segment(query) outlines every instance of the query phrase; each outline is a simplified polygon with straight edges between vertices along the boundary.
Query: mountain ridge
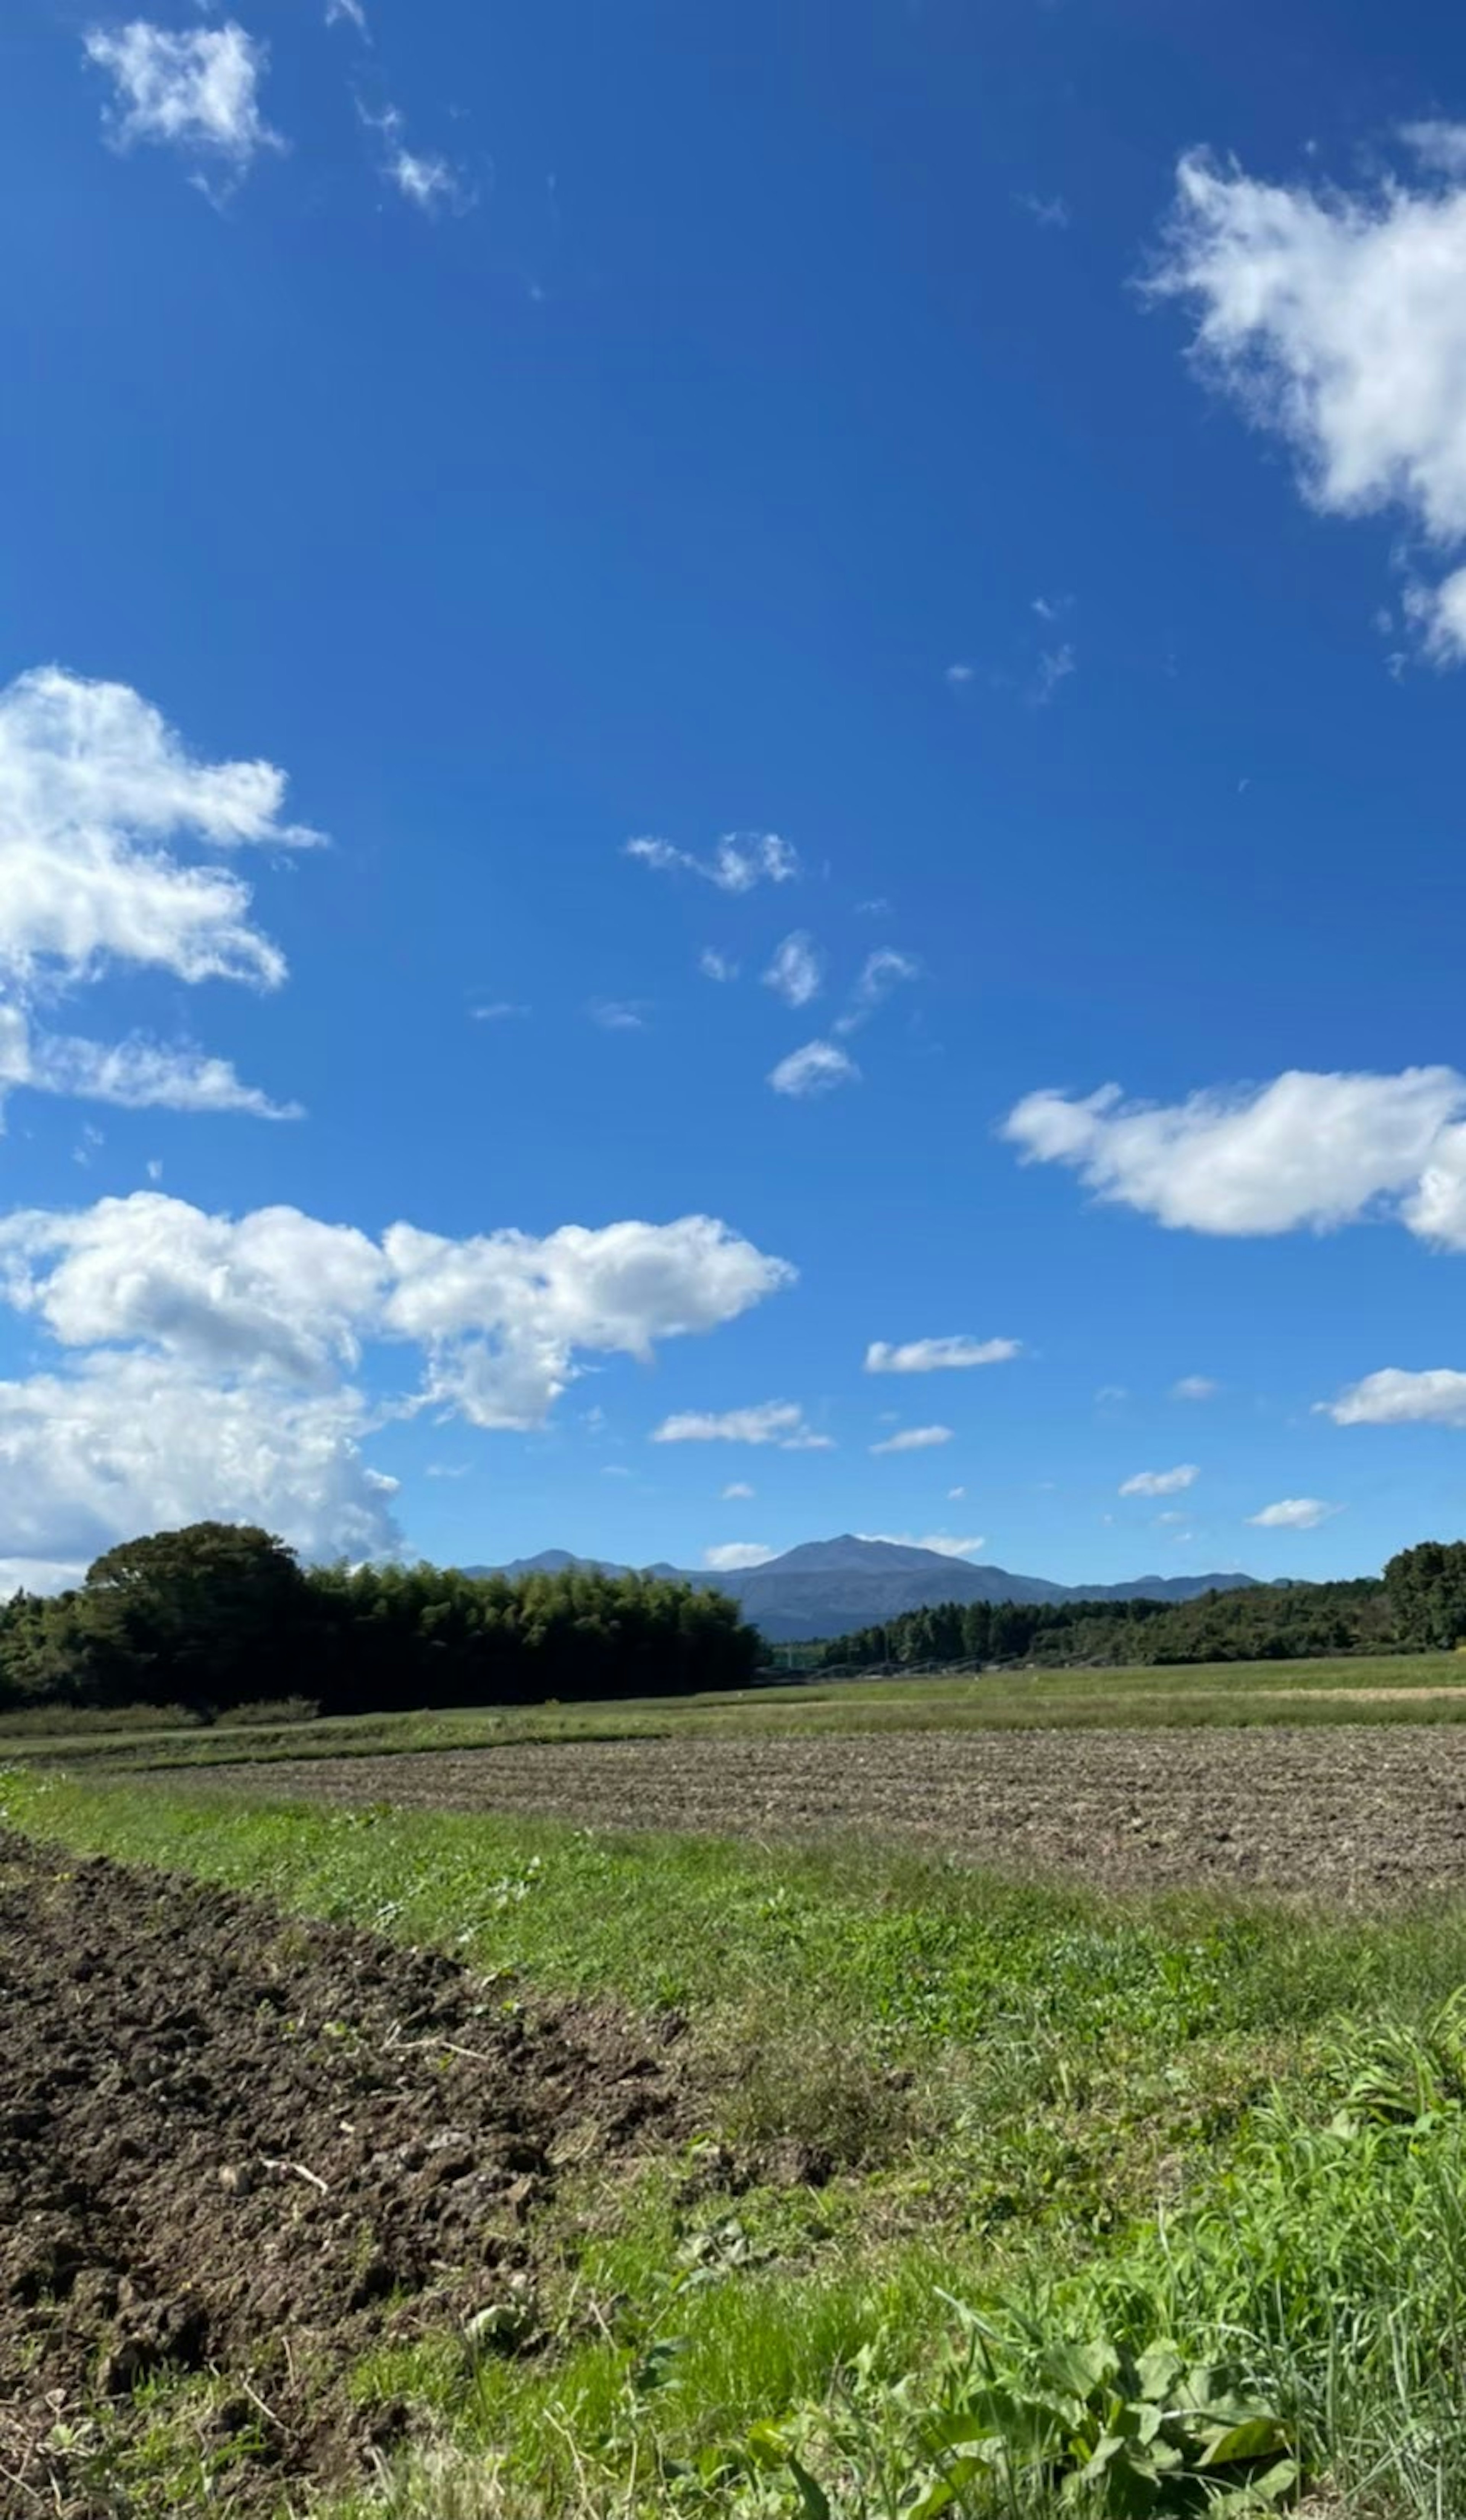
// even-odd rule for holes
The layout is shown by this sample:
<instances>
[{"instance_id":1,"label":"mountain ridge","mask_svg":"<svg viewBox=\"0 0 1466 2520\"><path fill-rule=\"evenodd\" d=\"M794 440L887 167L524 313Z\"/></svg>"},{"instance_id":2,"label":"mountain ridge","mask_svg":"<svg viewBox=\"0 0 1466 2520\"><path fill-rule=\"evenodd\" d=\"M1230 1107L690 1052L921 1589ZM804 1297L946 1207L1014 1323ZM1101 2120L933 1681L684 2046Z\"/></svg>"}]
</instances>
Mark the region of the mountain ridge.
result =
<instances>
[{"instance_id":1,"label":"mountain ridge","mask_svg":"<svg viewBox=\"0 0 1466 2520\"><path fill-rule=\"evenodd\" d=\"M683 1569L661 1560L638 1570L730 1594L771 1642L798 1642L835 1636L942 1601L1005 1601L1032 1604L1066 1600L1144 1598L1180 1601L1214 1591L1254 1589L1261 1580L1234 1570L1192 1576L1144 1575L1120 1584L1065 1585L905 1544L866 1540L850 1533L801 1544L757 1566L732 1570ZM621 1563L553 1548L500 1566L476 1565L463 1569L470 1575L503 1574L511 1578L579 1565L608 1574L632 1571Z\"/></svg>"}]
</instances>

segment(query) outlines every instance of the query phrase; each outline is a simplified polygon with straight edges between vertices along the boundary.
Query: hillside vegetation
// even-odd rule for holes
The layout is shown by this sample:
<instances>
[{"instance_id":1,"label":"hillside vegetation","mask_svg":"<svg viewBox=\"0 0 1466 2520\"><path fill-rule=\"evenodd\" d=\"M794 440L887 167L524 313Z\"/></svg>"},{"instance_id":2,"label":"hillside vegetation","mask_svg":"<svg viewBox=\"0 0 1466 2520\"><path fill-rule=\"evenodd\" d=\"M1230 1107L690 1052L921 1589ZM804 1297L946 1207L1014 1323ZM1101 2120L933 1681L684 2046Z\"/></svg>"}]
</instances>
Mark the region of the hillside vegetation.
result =
<instances>
[{"instance_id":1,"label":"hillside vegetation","mask_svg":"<svg viewBox=\"0 0 1466 2520\"><path fill-rule=\"evenodd\" d=\"M1424 1543L1390 1559L1382 1579L1261 1586L1176 1602L1141 1598L1043 1603L954 1601L919 1609L831 1640L820 1659L824 1670L1037 1659L1048 1665L1088 1664L1123 1666L1258 1661L1395 1651L1449 1650L1466 1639L1466 1544Z\"/></svg>"}]
</instances>

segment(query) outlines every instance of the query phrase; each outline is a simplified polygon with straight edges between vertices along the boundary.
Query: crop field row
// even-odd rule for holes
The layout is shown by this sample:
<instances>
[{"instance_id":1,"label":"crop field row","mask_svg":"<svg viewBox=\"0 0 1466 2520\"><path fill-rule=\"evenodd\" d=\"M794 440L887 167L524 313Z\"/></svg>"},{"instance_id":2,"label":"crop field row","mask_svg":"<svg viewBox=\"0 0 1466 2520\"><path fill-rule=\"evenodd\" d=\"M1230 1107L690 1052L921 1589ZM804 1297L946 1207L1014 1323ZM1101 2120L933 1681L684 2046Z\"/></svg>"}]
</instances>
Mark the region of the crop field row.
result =
<instances>
[{"instance_id":1,"label":"crop field row","mask_svg":"<svg viewBox=\"0 0 1466 2520\"><path fill-rule=\"evenodd\" d=\"M1347 1727L1217 1731L924 1731L841 1736L516 1744L469 1752L310 1760L210 1770L211 1787L247 1796L533 1815L598 1827L664 1827L772 1838L854 1830L933 1847L944 1854L1024 1874L1062 1872L1104 1886L1265 1887L1361 1901L1466 1884L1466 1747L1452 1729L1379 1729L1358 1723Z\"/></svg>"}]
</instances>

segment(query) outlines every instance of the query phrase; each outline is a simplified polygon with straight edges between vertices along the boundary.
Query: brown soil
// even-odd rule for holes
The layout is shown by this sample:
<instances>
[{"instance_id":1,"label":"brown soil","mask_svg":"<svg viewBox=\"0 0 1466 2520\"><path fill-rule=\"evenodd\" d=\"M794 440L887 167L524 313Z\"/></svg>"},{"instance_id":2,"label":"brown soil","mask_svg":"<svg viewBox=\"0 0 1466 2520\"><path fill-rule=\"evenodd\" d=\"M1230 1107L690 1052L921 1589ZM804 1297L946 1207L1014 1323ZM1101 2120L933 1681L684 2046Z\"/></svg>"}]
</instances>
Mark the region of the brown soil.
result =
<instances>
[{"instance_id":1,"label":"brown soil","mask_svg":"<svg viewBox=\"0 0 1466 2520\"><path fill-rule=\"evenodd\" d=\"M1374 1901L1466 1885L1466 1739L1456 1728L1333 1726L1192 1731L923 1732L845 1736L673 1739L506 1746L482 1751L281 1763L208 1772L208 1781L262 1797L543 1814L593 1825L679 1828L756 1836L862 1830L923 1843L966 1860L1025 1872L1073 1874L1108 1887L1205 1884L1320 1894L1336 1901Z\"/></svg>"},{"instance_id":2,"label":"brown soil","mask_svg":"<svg viewBox=\"0 0 1466 2520\"><path fill-rule=\"evenodd\" d=\"M66 1857L0 1835L0 2512L80 2518L149 2507L92 2480L108 2440L126 2439L132 2387L161 2366L225 2375L205 2417L224 2471L209 2509L280 2508L299 2479L357 2480L394 2417L353 2418L339 2382L350 2362L377 2343L488 2311L502 2346L533 2343L535 2227L567 2168L613 2168L688 2123L671 2056L606 2009L513 2003L506 1984L476 1980L452 1959L345 1929L288 1922L255 1904L186 1880ZM252 2430L257 2453L235 2467L226 2453Z\"/></svg>"}]
</instances>

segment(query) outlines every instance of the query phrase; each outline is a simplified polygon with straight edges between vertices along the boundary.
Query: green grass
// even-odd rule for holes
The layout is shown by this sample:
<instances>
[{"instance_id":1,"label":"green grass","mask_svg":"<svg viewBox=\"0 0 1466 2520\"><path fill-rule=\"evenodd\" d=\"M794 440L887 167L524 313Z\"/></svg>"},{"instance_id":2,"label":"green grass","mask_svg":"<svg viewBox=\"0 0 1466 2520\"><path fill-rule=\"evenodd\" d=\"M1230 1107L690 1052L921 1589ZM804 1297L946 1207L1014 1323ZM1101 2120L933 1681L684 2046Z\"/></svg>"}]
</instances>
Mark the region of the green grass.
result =
<instances>
[{"instance_id":1,"label":"green grass","mask_svg":"<svg viewBox=\"0 0 1466 2520\"><path fill-rule=\"evenodd\" d=\"M117 1718L47 1718L45 1710L0 1718L0 1759L167 1768L260 1760L474 1748L505 1743L959 1729L1132 1727L1466 1722L1466 1656L1446 1653L1176 1667L1003 1672L780 1684L738 1692L516 1708L434 1710L316 1720L250 1720L247 1709L215 1728L169 1719L167 1710L132 1710Z\"/></svg>"},{"instance_id":2,"label":"green grass","mask_svg":"<svg viewBox=\"0 0 1466 2520\"><path fill-rule=\"evenodd\" d=\"M1035 2520L1057 2506L1022 2446L1053 2393L1044 2351L1105 2337L1139 2351L1164 2339L1220 2365L1277 2413L1337 2514L1441 2520L1466 2506L1466 2032L1450 2000L1466 1982L1466 1907L1363 1921L1200 1897L1120 1900L1006 1882L931 1860L852 1846L796 1851L663 1836L612 1837L479 1815L262 1807L24 1771L0 1779L8 1821L63 1848L187 1869L290 1909L436 1944L522 1984L682 2012L707 2122L699 2138L627 2186L563 2193L536 2243L543 2348L527 2357L477 2352L454 2335L377 2355L352 2376L363 2402L410 2397L430 2439L336 2519L646 2520L818 2520L821 2492L839 2520L909 2520L920 2495L953 2490L955 2520ZM159 2400L124 2459L138 2513L185 2507L199 2457L187 2392ZM940 2439L980 2426L988 2360L1005 2382L1008 2431L969 2474ZM753 2176L730 2192L723 2146ZM821 2185L793 2175L818 2157Z\"/></svg>"}]
</instances>

